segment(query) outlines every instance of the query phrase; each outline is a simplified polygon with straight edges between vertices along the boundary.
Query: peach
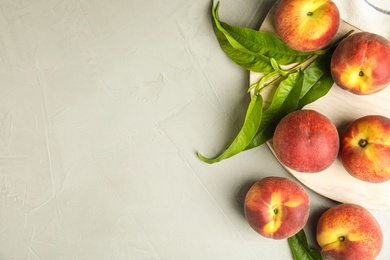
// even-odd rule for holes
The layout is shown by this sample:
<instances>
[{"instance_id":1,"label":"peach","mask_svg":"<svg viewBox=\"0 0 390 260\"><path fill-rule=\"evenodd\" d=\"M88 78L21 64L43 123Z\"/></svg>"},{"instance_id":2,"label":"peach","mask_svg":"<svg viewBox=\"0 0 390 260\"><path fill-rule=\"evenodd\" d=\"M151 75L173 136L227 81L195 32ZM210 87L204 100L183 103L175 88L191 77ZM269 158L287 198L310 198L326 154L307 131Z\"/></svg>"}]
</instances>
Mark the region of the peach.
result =
<instances>
[{"instance_id":1,"label":"peach","mask_svg":"<svg viewBox=\"0 0 390 260\"><path fill-rule=\"evenodd\" d=\"M378 115L369 115L360 118L351 123L346 129L341 139L340 158L343 165L347 172L356 178L367 182L378 183L385 182L390 180L390 119L384 116Z\"/></svg>"},{"instance_id":2,"label":"peach","mask_svg":"<svg viewBox=\"0 0 390 260\"><path fill-rule=\"evenodd\" d=\"M337 47L332 55L331 64L331 73L336 85L355 94L364 95L375 93L387 87L390 83L390 42L385 38L379 35L367 32L360 32L351 35L342 41Z\"/></svg>"},{"instance_id":3,"label":"peach","mask_svg":"<svg viewBox=\"0 0 390 260\"><path fill-rule=\"evenodd\" d=\"M291 169L301 172L306 172L311 173L323 171L333 163L337 157L339 149L339 136L336 128L332 121L325 116L314 110L298 110L287 115L279 122L274 132L273 141L273 148L276 156L282 164Z\"/></svg>"},{"instance_id":4,"label":"peach","mask_svg":"<svg viewBox=\"0 0 390 260\"><path fill-rule=\"evenodd\" d=\"M276 239L284 239L292 236L299 232L305 225L308 219L310 210L309 203L309 196L305 189L298 183L283 177L270 176L262 179L254 184L247 193L244 204L244 210L246 218L249 224L253 229L264 237Z\"/></svg>"},{"instance_id":5,"label":"peach","mask_svg":"<svg viewBox=\"0 0 390 260\"><path fill-rule=\"evenodd\" d=\"M275 12L275 27L277 32L280 37L287 45L293 49L301 51L311 51L319 49L323 47L330 42L337 32L340 24L340 15L337 7L331 0L281 0L277 6Z\"/></svg>"},{"instance_id":6,"label":"peach","mask_svg":"<svg viewBox=\"0 0 390 260\"><path fill-rule=\"evenodd\" d=\"M383 234L380 225L371 213L366 209L360 206L353 204L341 204L327 210L326 212L322 214L318 222L317 227L316 239L321 248L321 253L324 260L332 259L355 260L363 259L366 260L373 260L378 256L383 246Z\"/></svg>"}]
</instances>

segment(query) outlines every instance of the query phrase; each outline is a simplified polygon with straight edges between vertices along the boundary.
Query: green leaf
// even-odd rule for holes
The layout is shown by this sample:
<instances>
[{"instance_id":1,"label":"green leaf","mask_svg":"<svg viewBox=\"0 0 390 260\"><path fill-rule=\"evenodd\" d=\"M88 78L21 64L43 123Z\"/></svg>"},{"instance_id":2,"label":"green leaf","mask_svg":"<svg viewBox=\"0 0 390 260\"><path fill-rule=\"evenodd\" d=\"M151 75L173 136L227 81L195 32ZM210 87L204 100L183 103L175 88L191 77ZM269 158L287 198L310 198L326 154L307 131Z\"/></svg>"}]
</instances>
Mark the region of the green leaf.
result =
<instances>
[{"instance_id":1,"label":"green leaf","mask_svg":"<svg viewBox=\"0 0 390 260\"><path fill-rule=\"evenodd\" d=\"M212 6L213 28L214 32L218 40L221 47L224 51L235 63L248 70L260 72L269 72L273 69L269 63L269 58L263 55L254 53L247 49L243 46L237 41L227 32L223 26L223 23L226 27L227 24L219 21L218 15L219 3L218 3L215 9Z\"/></svg>"},{"instance_id":2,"label":"green leaf","mask_svg":"<svg viewBox=\"0 0 390 260\"><path fill-rule=\"evenodd\" d=\"M301 94L299 98L302 99L310 90L321 78L324 74L324 71L318 66L317 66L316 62L314 62L304 70L304 77L302 89Z\"/></svg>"},{"instance_id":3,"label":"green leaf","mask_svg":"<svg viewBox=\"0 0 390 260\"><path fill-rule=\"evenodd\" d=\"M334 82L331 75L329 66L332 53L330 50L330 52L320 56L301 73L299 74L299 78L291 77L289 81L284 81L278 88L273 98L271 105L264 113L262 123L257 133L252 141L245 150L247 150L261 145L271 139L278 122L286 115L291 112L301 109L305 106L317 100L327 94L331 88ZM294 92L290 93L292 89L290 86L294 86ZM297 95L299 90L301 92ZM286 96L287 93L290 94Z\"/></svg>"},{"instance_id":4,"label":"green leaf","mask_svg":"<svg viewBox=\"0 0 390 260\"><path fill-rule=\"evenodd\" d=\"M249 105L243 127L227 150L216 158L209 159L198 153L200 159L208 163L214 163L230 157L238 153L261 145L271 139L277 125L284 116L296 110L302 109L306 105L315 101L328 93L334 83L330 71L330 60L336 45L326 49L313 52L300 52L291 49L276 36L271 34L257 31L247 28L234 27L220 21L218 12L219 8L219 2L216 7L212 6L212 17L213 29L222 48L229 57L240 66L252 71L266 73L257 83L251 85L249 90L255 89L255 95ZM267 87L276 87L270 106L264 111L263 106L263 100L260 92ZM281 65L294 65L288 69L282 69Z\"/></svg>"},{"instance_id":5,"label":"green leaf","mask_svg":"<svg viewBox=\"0 0 390 260\"><path fill-rule=\"evenodd\" d=\"M324 96L328 93L332 86L334 82L332 78L326 75L324 75L320 80L315 83L312 87L299 101L298 109L301 109L308 104L309 104L315 101Z\"/></svg>"},{"instance_id":6,"label":"green leaf","mask_svg":"<svg viewBox=\"0 0 390 260\"><path fill-rule=\"evenodd\" d=\"M224 22L220 22L228 34L233 38L245 48L253 53L258 53L270 58L274 58L278 63L283 65L290 64L294 62L299 62L304 60L315 52L302 52L294 50L289 47L277 36L273 34L266 32L254 30L250 28L244 28L232 26Z\"/></svg>"},{"instance_id":7,"label":"green leaf","mask_svg":"<svg viewBox=\"0 0 390 260\"><path fill-rule=\"evenodd\" d=\"M255 90L254 94L259 94L261 91L261 87L268 82L271 81L280 76L280 73L276 71L272 71L272 72L266 74L256 83L252 84L248 90L248 92L251 92L254 88Z\"/></svg>"},{"instance_id":8,"label":"green leaf","mask_svg":"<svg viewBox=\"0 0 390 260\"><path fill-rule=\"evenodd\" d=\"M263 100L260 95L255 95L249 104L247 111L246 117L242 127L240 131L230 146L219 156L213 159L207 158L198 152L198 157L203 161L210 164L226 159L244 150L246 146L250 143L257 131L262 119Z\"/></svg>"},{"instance_id":9,"label":"green leaf","mask_svg":"<svg viewBox=\"0 0 390 260\"><path fill-rule=\"evenodd\" d=\"M334 83L330 70L330 60L333 54L333 50L317 58L309 67L305 69L304 74L305 73L303 90L301 94L298 106L298 110L302 108L306 105L311 103L326 95L332 87Z\"/></svg>"},{"instance_id":10,"label":"green leaf","mask_svg":"<svg viewBox=\"0 0 390 260\"><path fill-rule=\"evenodd\" d=\"M299 98L301 91L303 79L303 75L302 71L298 71L290 74L287 78L280 82L273 97L270 105L263 113L263 118L260 126L255 136L245 149L246 150L256 147L264 143L269 140L272 136L275 128L280 120L286 115L291 112L297 110Z\"/></svg>"},{"instance_id":11,"label":"green leaf","mask_svg":"<svg viewBox=\"0 0 390 260\"><path fill-rule=\"evenodd\" d=\"M219 20L218 9L219 11L219 1L216 7L212 6L213 28L216 36L222 48L229 57L240 66L246 69L257 72L269 72L273 69L270 63L270 58L273 58L279 64L285 65L295 62L299 62L304 60L315 52L302 52L291 49L278 37L270 33L257 31L249 28L244 28L232 26Z\"/></svg>"},{"instance_id":12,"label":"green leaf","mask_svg":"<svg viewBox=\"0 0 390 260\"><path fill-rule=\"evenodd\" d=\"M322 258L321 253L309 247L305 233L303 229L300 231L295 235L287 239L294 258L294 260L322 260Z\"/></svg>"},{"instance_id":13,"label":"green leaf","mask_svg":"<svg viewBox=\"0 0 390 260\"><path fill-rule=\"evenodd\" d=\"M275 71L279 73L279 74L283 76L287 76L288 75L288 71L283 70L274 58L270 58L271 65Z\"/></svg>"}]
</instances>

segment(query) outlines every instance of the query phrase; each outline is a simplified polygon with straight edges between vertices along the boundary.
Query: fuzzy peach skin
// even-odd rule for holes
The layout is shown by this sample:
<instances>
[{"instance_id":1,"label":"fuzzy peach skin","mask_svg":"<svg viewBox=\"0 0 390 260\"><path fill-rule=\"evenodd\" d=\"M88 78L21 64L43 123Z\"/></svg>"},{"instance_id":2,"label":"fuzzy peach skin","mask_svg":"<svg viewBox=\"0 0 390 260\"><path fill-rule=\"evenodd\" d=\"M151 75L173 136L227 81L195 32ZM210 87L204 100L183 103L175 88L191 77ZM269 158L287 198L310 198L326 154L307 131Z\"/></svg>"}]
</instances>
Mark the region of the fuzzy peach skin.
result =
<instances>
[{"instance_id":1,"label":"fuzzy peach skin","mask_svg":"<svg viewBox=\"0 0 390 260\"><path fill-rule=\"evenodd\" d=\"M246 218L250 226L257 232L265 237L275 239L284 239L292 236L299 232L305 225L309 217L310 205L309 197L305 189L298 183L283 177L278 177L270 176L262 179L254 184L247 193L244 204L244 210Z\"/></svg>"},{"instance_id":2,"label":"fuzzy peach skin","mask_svg":"<svg viewBox=\"0 0 390 260\"><path fill-rule=\"evenodd\" d=\"M346 129L341 139L340 158L343 165L347 172L356 178L367 182L378 183L385 182L390 180L390 119L380 115L369 115L360 118L351 123Z\"/></svg>"},{"instance_id":3,"label":"fuzzy peach skin","mask_svg":"<svg viewBox=\"0 0 390 260\"><path fill-rule=\"evenodd\" d=\"M332 56L331 63L331 73L336 85L355 94L364 95L375 93L387 87L390 83L390 42L385 38L379 35L367 32L360 32L351 35L342 41L337 47Z\"/></svg>"},{"instance_id":4,"label":"fuzzy peach skin","mask_svg":"<svg viewBox=\"0 0 390 260\"><path fill-rule=\"evenodd\" d=\"M316 239L321 248L321 253L324 260L333 260L337 259L350 260L373 260L378 256L383 246L383 234L379 224L371 213L363 207L353 204L341 204L327 210L320 218L317 225Z\"/></svg>"},{"instance_id":5,"label":"fuzzy peach skin","mask_svg":"<svg viewBox=\"0 0 390 260\"><path fill-rule=\"evenodd\" d=\"M329 167L336 159L339 151L339 136L336 128L332 121L325 116L318 112L313 110L299 110L291 113L284 117L278 124L274 132L273 139L273 148L276 156L281 163L289 168L300 172L313 173L322 171Z\"/></svg>"},{"instance_id":6,"label":"fuzzy peach skin","mask_svg":"<svg viewBox=\"0 0 390 260\"><path fill-rule=\"evenodd\" d=\"M337 32L340 24L340 15L337 7L331 0L281 0L275 10L275 27L277 32L280 37L287 45L293 49L301 51L311 51L319 49L323 47L330 42Z\"/></svg>"}]
</instances>

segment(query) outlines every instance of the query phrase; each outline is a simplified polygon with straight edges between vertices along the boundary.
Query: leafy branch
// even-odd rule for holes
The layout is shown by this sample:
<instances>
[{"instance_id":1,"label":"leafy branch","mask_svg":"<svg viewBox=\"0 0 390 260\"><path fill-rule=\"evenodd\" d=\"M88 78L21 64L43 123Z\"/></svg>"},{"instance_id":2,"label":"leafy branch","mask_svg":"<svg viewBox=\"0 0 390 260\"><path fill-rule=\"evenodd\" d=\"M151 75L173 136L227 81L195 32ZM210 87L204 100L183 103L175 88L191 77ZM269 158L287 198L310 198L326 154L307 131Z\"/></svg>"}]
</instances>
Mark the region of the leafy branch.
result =
<instances>
[{"instance_id":1,"label":"leafy branch","mask_svg":"<svg viewBox=\"0 0 390 260\"><path fill-rule=\"evenodd\" d=\"M264 74L257 82L249 87L248 91L254 94L249 104L243 126L236 137L227 149L215 158L207 158L198 151L198 158L207 163L215 163L233 156L241 152L261 145L271 139L276 125L284 116L309 104L326 95L334 83L330 71L330 60L335 48L340 41L350 35L352 31L346 34L332 45L322 50L307 52L296 51L287 46L280 38L272 34L245 28L231 26L219 19L219 2L214 9L214 3L211 10L213 29L220 45L223 50L236 64L247 70ZM276 89L268 108L264 108L262 93L267 87L275 87Z\"/></svg>"}]
</instances>

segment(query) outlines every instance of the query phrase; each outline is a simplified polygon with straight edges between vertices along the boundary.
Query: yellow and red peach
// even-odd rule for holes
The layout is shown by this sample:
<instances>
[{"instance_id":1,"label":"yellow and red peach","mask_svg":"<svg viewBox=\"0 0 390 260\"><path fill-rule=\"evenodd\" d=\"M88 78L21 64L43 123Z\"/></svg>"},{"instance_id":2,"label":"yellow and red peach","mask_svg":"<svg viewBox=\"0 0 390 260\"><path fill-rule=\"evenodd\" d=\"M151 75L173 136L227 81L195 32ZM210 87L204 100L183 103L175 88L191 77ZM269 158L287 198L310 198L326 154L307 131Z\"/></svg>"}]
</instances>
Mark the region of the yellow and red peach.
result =
<instances>
[{"instance_id":1,"label":"yellow and red peach","mask_svg":"<svg viewBox=\"0 0 390 260\"><path fill-rule=\"evenodd\" d=\"M311 51L319 49L323 47L330 42L337 32L340 24L340 15L337 6L330 0L281 0L278 4L275 11L275 27L277 32L280 37L287 45L293 49L301 51Z\"/></svg>"},{"instance_id":2,"label":"yellow and red peach","mask_svg":"<svg viewBox=\"0 0 390 260\"><path fill-rule=\"evenodd\" d=\"M284 239L292 236L299 232L305 225L309 217L310 203L308 194L304 188L298 183L287 178L282 177L270 176L262 179L254 184L247 193L244 204L244 210L246 218L249 224L253 229L264 237L276 239Z\"/></svg>"},{"instance_id":3,"label":"yellow and red peach","mask_svg":"<svg viewBox=\"0 0 390 260\"><path fill-rule=\"evenodd\" d=\"M379 35L367 32L360 32L351 35L342 41L337 47L332 55L331 64L331 73L336 85L355 94L364 95L375 93L387 87L390 83L390 42L385 38Z\"/></svg>"},{"instance_id":4,"label":"yellow and red peach","mask_svg":"<svg viewBox=\"0 0 390 260\"><path fill-rule=\"evenodd\" d=\"M326 212L322 214L318 222L317 227L316 239L321 248L321 253L324 260L342 259L345 260L374 260L379 254L383 246L383 234L380 225L371 213L366 209L360 206L353 204L341 204L327 210Z\"/></svg>"},{"instance_id":5,"label":"yellow and red peach","mask_svg":"<svg viewBox=\"0 0 390 260\"><path fill-rule=\"evenodd\" d=\"M356 178L367 182L378 183L385 182L390 180L390 119L384 116L378 115L368 115L355 120L346 129L341 139L340 158L343 165L347 172Z\"/></svg>"}]
</instances>

